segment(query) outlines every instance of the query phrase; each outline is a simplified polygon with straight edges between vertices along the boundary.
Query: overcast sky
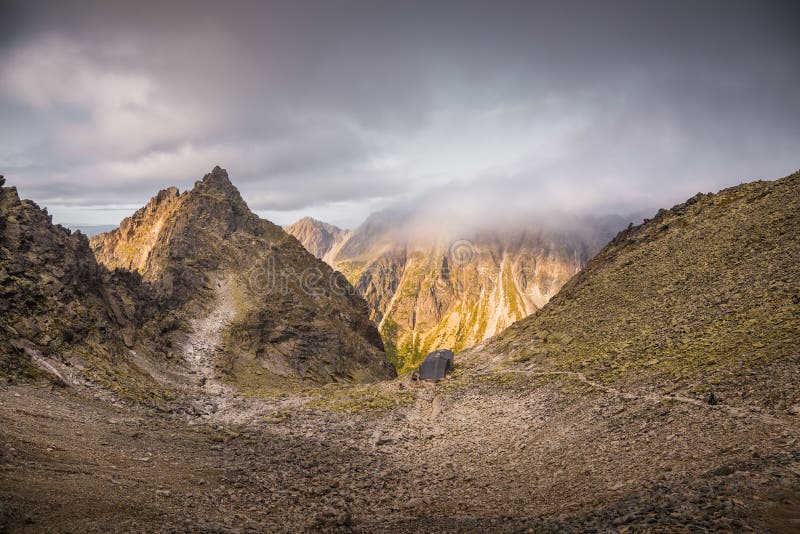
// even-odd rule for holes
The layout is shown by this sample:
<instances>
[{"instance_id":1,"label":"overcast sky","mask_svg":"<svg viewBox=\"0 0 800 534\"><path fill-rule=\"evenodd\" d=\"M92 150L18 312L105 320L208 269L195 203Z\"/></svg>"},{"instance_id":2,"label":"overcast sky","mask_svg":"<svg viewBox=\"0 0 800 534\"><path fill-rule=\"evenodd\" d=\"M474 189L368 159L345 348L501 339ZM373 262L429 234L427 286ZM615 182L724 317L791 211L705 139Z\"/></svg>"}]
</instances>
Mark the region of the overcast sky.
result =
<instances>
[{"instance_id":1,"label":"overcast sky","mask_svg":"<svg viewBox=\"0 0 800 534\"><path fill-rule=\"evenodd\" d=\"M800 1L521 2L303 1L270 2L25 2L0 5L0 172L26 196L49 208L57 223L115 223L167 185L185 188L217 164L225 167L253 210L283 225L306 214L351 227L372 211L422 195L456 206L481 206L505 212L555 210L601 214L669 206L694 194L759 178L778 178L800 167Z\"/></svg>"}]
</instances>

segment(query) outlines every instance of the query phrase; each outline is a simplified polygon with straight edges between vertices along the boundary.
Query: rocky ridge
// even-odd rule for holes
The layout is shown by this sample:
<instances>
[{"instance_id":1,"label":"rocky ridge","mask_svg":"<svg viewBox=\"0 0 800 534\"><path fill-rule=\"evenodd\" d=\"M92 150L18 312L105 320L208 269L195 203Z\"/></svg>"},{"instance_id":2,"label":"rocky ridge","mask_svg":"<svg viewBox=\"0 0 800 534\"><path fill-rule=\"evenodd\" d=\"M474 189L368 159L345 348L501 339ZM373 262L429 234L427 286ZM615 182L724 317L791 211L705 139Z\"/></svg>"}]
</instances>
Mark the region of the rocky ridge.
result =
<instances>
[{"instance_id":1,"label":"rocky ridge","mask_svg":"<svg viewBox=\"0 0 800 534\"><path fill-rule=\"evenodd\" d=\"M108 269L96 262L85 235L52 224L50 215L30 200L20 200L15 187L3 187L4 180L0 178L0 285L2 289L0 309L0 371L7 376L43 377L62 385L93 380L114 389L152 400L164 398L165 392L130 361L130 355L135 353L156 359L168 359L166 340L160 336L161 307L153 290L135 273ZM123 386L117 376L127 377Z\"/></svg>"},{"instance_id":2,"label":"rocky ridge","mask_svg":"<svg viewBox=\"0 0 800 534\"><path fill-rule=\"evenodd\" d=\"M352 290L346 280L311 255L279 227L253 214L222 168L217 167L183 194L174 188L162 191L116 230L92 238L91 245L97 258L109 268L133 269L156 288L162 299L172 304L176 315L185 322L212 314L222 301L231 303L232 310L224 324L213 325L219 332L217 342L208 348L225 380L248 390L270 387L275 380L300 378L326 382L334 380L366 381L394 376L393 370L386 361L380 337L368 318L365 304Z\"/></svg>"},{"instance_id":3,"label":"rocky ridge","mask_svg":"<svg viewBox=\"0 0 800 534\"><path fill-rule=\"evenodd\" d=\"M0 187L0 285L3 297L0 307L0 371L7 377L44 377L63 385L99 385L121 397L162 407L179 398L191 398L203 384L219 383L243 392L313 381L367 381L395 376L386 359L378 332L368 319L366 306L343 278L308 253L280 228L252 214L223 169L216 168L187 193L171 188L163 191L113 231L88 240L83 234L53 225L49 214L32 202L20 199L14 187Z\"/></svg>"},{"instance_id":4,"label":"rocky ridge","mask_svg":"<svg viewBox=\"0 0 800 534\"><path fill-rule=\"evenodd\" d=\"M800 221L800 172L779 180L748 183L712 194L700 194L668 210L662 209L652 219L621 232L537 314L518 323L471 352L478 365L501 366L510 365L538 370L579 372L606 383L642 383L701 399L713 394L733 404L757 404L779 410L790 409L799 399L797 335L800 330Z\"/></svg>"}]
</instances>

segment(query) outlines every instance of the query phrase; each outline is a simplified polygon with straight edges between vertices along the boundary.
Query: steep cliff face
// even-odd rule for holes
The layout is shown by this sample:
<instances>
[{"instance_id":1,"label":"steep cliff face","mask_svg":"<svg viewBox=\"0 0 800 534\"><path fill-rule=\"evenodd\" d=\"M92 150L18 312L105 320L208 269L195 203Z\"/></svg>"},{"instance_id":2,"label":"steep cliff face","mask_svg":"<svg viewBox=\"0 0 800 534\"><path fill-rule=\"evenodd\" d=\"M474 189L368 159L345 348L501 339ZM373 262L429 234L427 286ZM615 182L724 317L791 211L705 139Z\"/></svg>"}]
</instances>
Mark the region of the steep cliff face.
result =
<instances>
[{"instance_id":1,"label":"steep cliff face","mask_svg":"<svg viewBox=\"0 0 800 534\"><path fill-rule=\"evenodd\" d=\"M149 264L150 256L165 225L172 217L180 204L180 196L177 188L173 187L161 191L144 207L138 210L132 217L124 219L118 228L92 237L91 245L97 259L101 263L109 267L149 273L152 277L155 266Z\"/></svg>"},{"instance_id":2,"label":"steep cliff face","mask_svg":"<svg viewBox=\"0 0 800 534\"><path fill-rule=\"evenodd\" d=\"M532 230L474 233L468 239L437 236L434 228L430 235L405 234L399 229L408 216L394 213L380 213L372 216L348 236L336 253L326 257L333 267L345 274L369 304L371 317L379 326L388 353L398 368L407 369L417 365L422 356L439 347L448 347L458 351L482 341L542 307L613 234L612 227L620 221L603 221L585 226L578 231ZM318 242L302 233L300 242Z\"/></svg>"},{"instance_id":3,"label":"steep cliff face","mask_svg":"<svg viewBox=\"0 0 800 534\"><path fill-rule=\"evenodd\" d=\"M800 173L772 182L754 182L707 195L700 194L670 210L661 210L653 219L620 233L536 315L519 322L474 352L477 361L504 364L511 362L557 370L580 371L605 382L643 380L674 390L682 388L739 397L758 398L768 404L793 404L800 393L796 379L800 356L797 350L800 314Z\"/></svg>"},{"instance_id":4,"label":"steep cliff face","mask_svg":"<svg viewBox=\"0 0 800 534\"><path fill-rule=\"evenodd\" d=\"M366 306L342 277L314 257L282 229L252 213L222 168L216 168L184 194L173 188L162 191L132 217L124 221L117 230L94 237L91 242L96 257L108 267L132 269L139 273L188 325L190 332L184 350L206 361L216 361L226 381L253 389L268 385L276 378L303 378L321 381L346 379L362 381L393 376L393 370L386 360L380 337L368 318Z\"/></svg>"}]
</instances>

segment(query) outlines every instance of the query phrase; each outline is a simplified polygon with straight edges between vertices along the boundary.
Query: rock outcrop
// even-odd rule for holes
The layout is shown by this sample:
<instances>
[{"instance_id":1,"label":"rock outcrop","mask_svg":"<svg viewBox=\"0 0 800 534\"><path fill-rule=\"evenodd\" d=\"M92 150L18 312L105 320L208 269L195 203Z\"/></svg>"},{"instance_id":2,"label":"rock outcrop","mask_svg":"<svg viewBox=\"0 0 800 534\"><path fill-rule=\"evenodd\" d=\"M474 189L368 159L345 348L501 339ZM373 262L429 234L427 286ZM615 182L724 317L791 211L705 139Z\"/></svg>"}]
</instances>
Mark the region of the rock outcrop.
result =
<instances>
[{"instance_id":1,"label":"rock outcrop","mask_svg":"<svg viewBox=\"0 0 800 534\"><path fill-rule=\"evenodd\" d=\"M115 386L116 376L130 378L127 388L146 378L127 365L127 356L134 349L148 355L165 357L163 340L145 334L159 315L159 306L153 292L135 273L109 270L96 262L85 235L52 224L49 214L30 200L20 200L15 187L3 187L4 180L0 179L0 324L0 373L10 377L44 375L63 385L76 381L91 380ZM149 387L141 390L147 395L159 389Z\"/></svg>"}]
</instances>

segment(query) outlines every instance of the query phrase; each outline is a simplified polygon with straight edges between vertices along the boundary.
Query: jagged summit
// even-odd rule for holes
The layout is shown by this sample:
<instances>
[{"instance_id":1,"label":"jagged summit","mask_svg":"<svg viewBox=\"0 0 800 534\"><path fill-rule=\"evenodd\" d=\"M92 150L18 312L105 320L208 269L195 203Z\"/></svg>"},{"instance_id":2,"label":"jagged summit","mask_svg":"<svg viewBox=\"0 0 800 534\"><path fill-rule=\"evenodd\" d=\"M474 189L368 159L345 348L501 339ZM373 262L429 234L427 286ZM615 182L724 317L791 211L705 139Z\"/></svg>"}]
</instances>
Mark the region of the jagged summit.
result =
<instances>
[{"instance_id":1,"label":"jagged summit","mask_svg":"<svg viewBox=\"0 0 800 534\"><path fill-rule=\"evenodd\" d=\"M216 167L189 191L179 194L174 187L163 191L114 231L94 237L91 242L96 258L110 268L136 270L168 302L190 320L225 307L222 324L215 323L217 350L221 353L232 382L242 381L251 386L272 376L310 378L323 381L338 379L365 380L393 375L391 367L386 361L379 335L369 320L365 302L352 291L340 291L348 282L310 254L280 227L252 213L223 168Z\"/></svg>"},{"instance_id":2,"label":"jagged summit","mask_svg":"<svg viewBox=\"0 0 800 534\"><path fill-rule=\"evenodd\" d=\"M234 187L229 178L227 171L219 166L215 166L210 173L208 173L198 182L228 188Z\"/></svg>"},{"instance_id":3,"label":"jagged summit","mask_svg":"<svg viewBox=\"0 0 800 534\"><path fill-rule=\"evenodd\" d=\"M180 193L177 187L170 187L162 190L132 216L123 220L118 229L93 237L91 243L98 260L109 268L120 268L138 271L148 280L153 281L161 278L168 264L174 259L182 259L199 252L204 267L213 268L216 262L214 254L198 249L204 238L223 239L237 230L259 236L266 228L277 233L278 227L252 213L224 169L218 166L195 183L193 189Z\"/></svg>"},{"instance_id":4,"label":"jagged summit","mask_svg":"<svg viewBox=\"0 0 800 534\"><path fill-rule=\"evenodd\" d=\"M315 258L281 228L252 214L222 168L217 167L191 190L181 193L176 187L164 188L116 229L89 239L52 223L51 215L30 200L21 200L15 188L0 182L0 375L49 376L59 383L80 384L85 380L107 386L137 402L160 403L176 389L194 394L199 386L215 393L237 387L254 392L275 387L283 380L367 381L394 376L376 328L369 320L366 304L340 275Z\"/></svg>"},{"instance_id":5,"label":"jagged summit","mask_svg":"<svg viewBox=\"0 0 800 534\"><path fill-rule=\"evenodd\" d=\"M214 195L220 195L229 199L230 201L246 205L238 190L231 181L226 170L216 165L213 170L202 178L194 183L193 192Z\"/></svg>"}]
</instances>

